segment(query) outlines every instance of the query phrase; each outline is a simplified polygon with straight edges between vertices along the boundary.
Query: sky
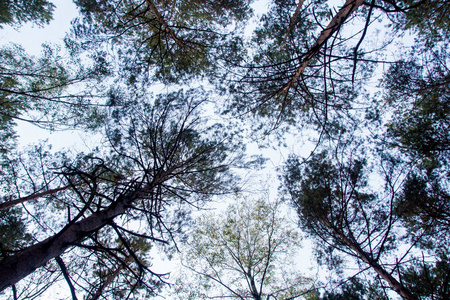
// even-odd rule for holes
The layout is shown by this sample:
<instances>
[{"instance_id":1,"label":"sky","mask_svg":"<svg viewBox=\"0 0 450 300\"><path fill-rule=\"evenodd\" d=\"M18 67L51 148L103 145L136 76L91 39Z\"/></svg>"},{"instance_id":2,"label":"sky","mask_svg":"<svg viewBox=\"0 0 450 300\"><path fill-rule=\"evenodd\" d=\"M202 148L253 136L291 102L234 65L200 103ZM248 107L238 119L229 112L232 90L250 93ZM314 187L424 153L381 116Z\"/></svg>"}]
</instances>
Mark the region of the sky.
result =
<instances>
[{"instance_id":1,"label":"sky","mask_svg":"<svg viewBox=\"0 0 450 300\"><path fill-rule=\"evenodd\" d=\"M77 11L75 6L71 1L65 0L53 0L56 7L53 16L53 20L47 25L40 27L26 23L19 28L12 28L6 25L0 32L0 45L4 45L12 42L22 45L29 54L37 56L41 53L41 44L46 43L59 45L63 45L62 41L65 35L70 29L72 20L77 17ZM37 143L42 140L48 140L48 143L52 145L54 150L62 148L74 150L90 148L98 142L98 137L89 136L81 131L59 131L50 133L46 130L40 129L33 125L19 121L17 129L19 137L19 144L23 146ZM288 153L297 153L302 152L306 154L313 150L312 145L305 146L305 140L296 143L292 143L280 151L269 148L262 150L258 147L257 143L248 143L248 153L262 154L269 159L267 164L267 168L258 174L262 181L266 180L266 184L271 183L269 187L271 199L277 197L277 193L278 181L275 168L279 167L286 158ZM313 262L311 245L307 243L303 243L303 248L299 257L302 257L302 267L308 276L314 275L317 271ZM168 271L175 266L164 260L160 261L155 259L153 271L162 273ZM258 20L267 8L267 0L262 0L253 4L255 15ZM63 298L68 291L63 280L61 283L62 290L53 290ZM287 217L294 222L296 217L293 212L291 213L286 210ZM249 28L254 27L256 23L249 22ZM251 177L255 177L254 173L245 175Z\"/></svg>"},{"instance_id":2,"label":"sky","mask_svg":"<svg viewBox=\"0 0 450 300\"><path fill-rule=\"evenodd\" d=\"M27 24L17 29L6 27L0 31L0 44L4 45L11 42L23 45L27 52L34 55L39 55L42 43L62 44L62 40L71 27L70 23L78 14L75 6L70 0L52 0L56 7L53 20L47 25L42 28ZM249 180L256 177L263 182L262 185L269 189L271 199L276 198L278 185L277 168L281 166L289 153L300 153L306 157L313 149L313 145L305 139L297 141L297 137L287 137L291 142L287 145L276 150L269 148L261 149L256 142L249 142L247 146L249 154L262 154L269 159L265 169L258 173L242 174ZM48 143L53 145L54 149L64 148L85 150L91 148L98 143L98 137L88 135L81 131L64 131L54 132L50 134L46 131L24 122L18 122L19 141L22 146L31 143L36 143L44 139L48 139ZM299 256L306 263L301 266L305 272L313 275L317 272L317 268L313 261L311 244L305 241L303 250ZM155 259L152 271L163 273L170 271L176 267L166 261ZM252 5L257 19L267 9L267 0L261 0ZM295 223L296 212L286 210L287 217ZM61 295L69 291L62 280L61 285ZM249 22L249 29L254 27L257 22ZM212 207L218 207L220 200L211 204ZM342 4L344 0L333 1L338 6ZM379 78L376 78L372 85L376 86ZM378 43L378 39L376 38L370 41ZM399 53L386 53L393 56ZM254 182L250 181L249 190ZM385 38L380 36L380 42ZM383 29L383 24L378 28Z\"/></svg>"},{"instance_id":3,"label":"sky","mask_svg":"<svg viewBox=\"0 0 450 300\"><path fill-rule=\"evenodd\" d=\"M47 42L60 44L65 35L70 29L71 25L70 22L78 15L76 7L72 1L64 0L54 0L53 2L56 7L53 14L53 20L48 24L42 27L41 27L27 23L18 28L13 28L10 26L5 26L0 32L0 43L5 44L11 42L21 44L30 54L37 55L40 53L42 44Z\"/></svg>"},{"instance_id":4,"label":"sky","mask_svg":"<svg viewBox=\"0 0 450 300\"><path fill-rule=\"evenodd\" d=\"M0 45L5 45L11 43L15 43L23 46L27 53L34 56L39 56L42 50L42 44L47 43L60 46L63 51L63 39L66 33L70 31L71 26L71 22L78 14L75 4L71 1L65 0L53 0L56 7L53 14L53 20L48 24L41 27L27 23L17 28L6 26L0 31ZM59 149L64 148L73 149L90 148L94 143L95 138L90 137L79 131L57 131L50 133L26 122L18 121L17 131L19 138L19 145L22 146L38 143L43 140L47 140L53 147L53 149Z\"/></svg>"}]
</instances>

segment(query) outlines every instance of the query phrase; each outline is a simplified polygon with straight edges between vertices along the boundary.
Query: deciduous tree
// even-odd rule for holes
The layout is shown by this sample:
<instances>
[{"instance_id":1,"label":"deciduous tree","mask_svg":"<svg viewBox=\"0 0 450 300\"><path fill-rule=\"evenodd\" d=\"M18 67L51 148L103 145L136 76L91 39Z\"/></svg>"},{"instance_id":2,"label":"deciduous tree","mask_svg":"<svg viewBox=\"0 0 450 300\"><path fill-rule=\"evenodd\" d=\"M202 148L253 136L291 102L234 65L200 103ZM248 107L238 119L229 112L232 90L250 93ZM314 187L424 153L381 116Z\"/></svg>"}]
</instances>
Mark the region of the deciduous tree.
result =
<instances>
[{"instance_id":1,"label":"deciduous tree","mask_svg":"<svg viewBox=\"0 0 450 300\"><path fill-rule=\"evenodd\" d=\"M188 246L183 257L183 263L190 272L184 271L175 284L175 289L180 299L201 299L222 298L245 299L289 299L306 295L310 279L303 277L299 270L295 269L294 255L299 246L300 238L298 231L282 216L281 203L269 203L264 199L254 199L247 197L237 200L227 208L225 213L204 215L198 219L188 241ZM193 274L194 280L187 274Z\"/></svg>"}]
</instances>

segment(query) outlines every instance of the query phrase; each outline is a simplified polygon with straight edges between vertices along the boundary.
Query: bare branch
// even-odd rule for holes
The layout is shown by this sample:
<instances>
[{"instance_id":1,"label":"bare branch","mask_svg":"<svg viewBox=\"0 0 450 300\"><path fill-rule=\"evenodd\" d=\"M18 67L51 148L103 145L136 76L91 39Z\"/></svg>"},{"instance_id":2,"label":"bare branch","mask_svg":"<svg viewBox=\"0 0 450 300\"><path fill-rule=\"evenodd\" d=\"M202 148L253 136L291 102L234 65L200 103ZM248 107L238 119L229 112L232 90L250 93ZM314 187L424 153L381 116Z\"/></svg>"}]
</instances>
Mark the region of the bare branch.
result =
<instances>
[{"instance_id":1,"label":"bare branch","mask_svg":"<svg viewBox=\"0 0 450 300\"><path fill-rule=\"evenodd\" d=\"M72 300L77 300L75 289L71 281L70 276L68 273L67 268L60 256L57 256L55 259L59 266L67 283L68 283L71 292L72 298Z\"/></svg>"},{"instance_id":2,"label":"bare branch","mask_svg":"<svg viewBox=\"0 0 450 300\"><path fill-rule=\"evenodd\" d=\"M299 0L299 2L293 15L291 18L289 26L285 34L281 47L282 51L285 47L287 39L290 33L297 18L303 5L304 1L305 0Z\"/></svg>"}]
</instances>

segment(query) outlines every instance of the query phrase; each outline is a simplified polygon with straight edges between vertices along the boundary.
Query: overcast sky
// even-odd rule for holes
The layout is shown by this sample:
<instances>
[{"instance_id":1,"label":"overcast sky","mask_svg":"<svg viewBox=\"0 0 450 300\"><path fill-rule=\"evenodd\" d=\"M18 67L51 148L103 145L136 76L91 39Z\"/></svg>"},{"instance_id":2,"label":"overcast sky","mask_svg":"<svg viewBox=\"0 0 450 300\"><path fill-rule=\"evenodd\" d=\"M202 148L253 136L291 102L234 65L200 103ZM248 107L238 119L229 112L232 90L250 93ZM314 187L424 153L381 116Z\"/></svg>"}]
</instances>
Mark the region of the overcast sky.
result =
<instances>
[{"instance_id":1,"label":"overcast sky","mask_svg":"<svg viewBox=\"0 0 450 300\"><path fill-rule=\"evenodd\" d=\"M29 55L39 56L42 49L42 44L48 43L54 45L60 45L62 50L64 49L63 44L63 39L67 32L69 32L71 27L71 21L79 15L75 5L71 0L53 0L52 3L56 6L53 17L49 24L41 27L27 23L20 27L14 28L10 26L5 26L0 32L0 45L5 45L9 43L15 43L23 46ZM18 126L17 129L19 137L19 145L24 146L30 144L35 144L42 140L48 140L55 150L63 148L73 149L75 148L79 150L92 147L93 143L92 138L79 131L62 131L49 133L47 130L40 129L34 125L25 122L17 121Z\"/></svg>"},{"instance_id":2,"label":"overcast sky","mask_svg":"<svg viewBox=\"0 0 450 300\"><path fill-rule=\"evenodd\" d=\"M29 54L39 56L42 49L41 45L47 43L59 45L63 48L63 39L66 33L70 31L71 21L78 16L76 7L70 0L52 0L56 7L53 16L53 20L47 25L40 27L29 24L25 24L19 28L13 28L9 26L5 26L0 32L0 44L5 45L12 42L22 45ZM89 147L96 143L82 132L78 131L62 131L49 134L48 131L40 129L33 125L23 122L18 122L18 128L19 142L21 146L37 143L41 140L48 139L48 143L52 145L54 150L64 148L82 150L86 151L86 145ZM272 182L273 186L271 189L271 198L277 197L277 182L276 167L280 165L286 158L288 152L295 152L299 153L300 149L293 149L291 146L283 151L267 149L263 151L266 157L270 158L267 169L259 174L261 181ZM309 273L311 265L311 250L310 245L306 244L300 257L305 258L305 273ZM256 18L258 19L267 9L267 0L259 0L253 5ZM155 261L153 271L161 273L171 271L171 263ZM64 297L68 291L63 281L59 291L57 286L53 291ZM250 152L261 153L256 144L252 144L247 146L250 148ZM257 22L250 22L249 27L253 29ZM295 218L291 215L287 217L294 219ZM305 151L308 152L312 150L312 148ZM254 172L252 175L247 175L255 177ZM306 141L300 141L301 144Z\"/></svg>"}]
</instances>

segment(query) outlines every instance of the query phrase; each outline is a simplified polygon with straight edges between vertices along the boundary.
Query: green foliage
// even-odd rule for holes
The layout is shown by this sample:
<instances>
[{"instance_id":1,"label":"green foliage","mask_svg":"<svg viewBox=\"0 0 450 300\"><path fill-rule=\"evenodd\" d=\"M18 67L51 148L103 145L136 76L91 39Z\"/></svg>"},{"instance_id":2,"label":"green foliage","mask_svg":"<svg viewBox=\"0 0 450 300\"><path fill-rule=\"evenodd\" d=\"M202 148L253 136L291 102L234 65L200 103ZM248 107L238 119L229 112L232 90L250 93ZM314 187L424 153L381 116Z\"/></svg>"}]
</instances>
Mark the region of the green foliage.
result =
<instances>
[{"instance_id":1,"label":"green foliage","mask_svg":"<svg viewBox=\"0 0 450 300\"><path fill-rule=\"evenodd\" d=\"M387 296L386 291L381 287L378 280L373 282L369 282L366 277L364 280L356 277L352 277L340 283L337 287L330 291L327 290L324 294L320 299L323 300L361 300L365 299L376 300L387 300L392 299Z\"/></svg>"},{"instance_id":2,"label":"green foliage","mask_svg":"<svg viewBox=\"0 0 450 300\"><path fill-rule=\"evenodd\" d=\"M396 1L395 6L402 12L398 14L398 21L397 28L404 30L411 30L418 33L420 37L424 39L429 43L434 43L448 40L450 37L450 24L448 16L450 12L450 6L448 1L442 0L423 1L411 0L403 0L399 1Z\"/></svg>"},{"instance_id":3,"label":"green foliage","mask_svg":"<svg viewBox=\"0 0 450 300\"><path fill-rule=\"evenodd\" d=\"M442 48L434 50L432 55L443 63L422 62L426 65L421 65L416 61L400 61L391 66L385 77L384 82L386 89L386 102L396 107L394 116L388 125L388 133L392 138L395 145L412 157L422 160L427 168L436 168L447 163L449 157L450 133L449 117L450 113L450 102L449 93L450 89L448 68L445 63L448 49Z\"/></svg>"},{"instance_id":4,"label":"green foliage","mask_svg":"<svg viewBox=\"0 0 450 300\"><path fill-rule=\"evenodd\" d=\"M0 258L2 259L7 256L11 255L25 247L28 246L32 239L32 236L27 232L26 225L24 218L20 209L12 209L8 211L0 211Z\"/></svg>"},{"instance_id":5,"label":"green foliage","mask_svg":"<svg viewBox=\"0 0 450 300\"><path fill-rule=\"evenodd\" d=\"M341 291L340 292L334 291L327 291L323 297L320 299L325 300L360 300L365 299L364 297L365 293L365 289L363 285L359 280L355 278L351 278L348 282L344 283L344 285L340 287Z\"/></svg>"},{"instance_id":6,"label":"green foliage","mask_svg":"<svg viewBox=\"0 0 450 300\"><path fill-rule=\"evenodd\" d=\"M363 192L367 184L364 172L365 161L356 159L345 164L335 164L328 156L327 152L313 154L306 162L300 162L298 158L292 155L287 161L284 171L284 183L286 190L290 195L294 206L298 211L302 228L314 236L328 240L330 234L337 239L330 244L340 243L339 233L346 235L362 231L362 227L369 226L368 231L379 230L382 225L376 223L384 219L378 214L382 214L382 210L377 210L374 206L376 199L375 195ZM373 216L373 222L366 223L365 209ZM352 219L345 219L350 215Z\"/></svg>"},{"instance_id":7,"label":"green foliage","mask_svg":"<svg viewBox=\"0 0 450 300\"><path fill-rule=\"evenodd\" d=\"M424 173L412 173L407 177L403 186L403 191L399 196L396 203L396 209L397 215L401 217L413 239L423 235L427 237L420 240L420 244L426 248L433 249L439 245L442 247L448 247L448 241L447 237L450 232L450 217L449 213L450 195L446 186L446 180L435 174L422 172Z\"/></svg>"},{"instance_id":8,"label":"green foliage","mask_svg":"<svg viewBox=\"0 0 450 300\"><path fill-rule=\"evenodd\" d=\"M248 1L185 1L181 0L167 1L106 1L85 0L76 2L83 16L75 25L71 44L75 45L82 41L79 45L83 48L95 47L104 43L108 43L117 50L117 59L122 77L129 84L133 84L158 80L166 83L173 82L180 83L192 77L202 76L214 69L217 63L217 59L222 56L231 58L239 52L233 52L239 44L239 38L230 38L226 37L232 32L226 28L248 19L251 12Z\"/></svg>"},{"instance_id":9,"label":"green foliage","mask_svg":"<svg viewBox=\"0 0 450 300\"><path fill-rule=\"evenodd\" d=\"M3 24L18 26L24 23L28 22L32 22L40 26L42 26L49 23L52 18L53 11L55 6L50 2L46 0L0 0L0 28L2 28Z\"/></svg>"},{"instance_id":10,"label":"green foliage","mask_svg":"<svg viewBox=\"0 0 450 300\"><path fill-rule=\"evenodd\" d=\"M427 300L435 299L440 300L448 299L450 296L450 266L447 254L441 252L438 259L434 264L417 261L417 266L406 269L403 273L403 281L407 287L408 285L412 291L422 299Z\"/></svg>"},{"instance_id":11,"label":"green foliage","mask_svg":"<svg viewBox=\"0 0 450 300\"><path fill-rule=\"evenodd\" d=\"M243 198L238 200L227 208L226 213L216 214L209 214L199 218L189 239L188 246L183 262L189 270L184 272L179 278L176 284L177 295L182 299L208 299L215 296L220 297L263 299L267 297L273 297L277 299L285 299L303 294L310 280L300 275L293 265L293 255L299 246L300 238L297 231L281 216L281 208L279 203L271 204L262 199ZM196 280L185 281L185 276L189 273L193 275Z\"/></svg>"}]
</instances>

